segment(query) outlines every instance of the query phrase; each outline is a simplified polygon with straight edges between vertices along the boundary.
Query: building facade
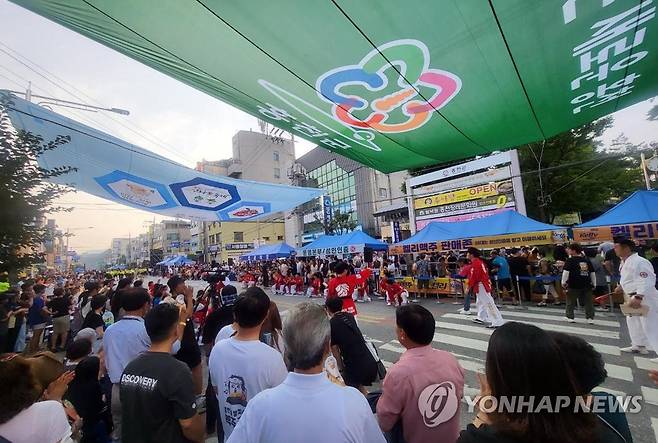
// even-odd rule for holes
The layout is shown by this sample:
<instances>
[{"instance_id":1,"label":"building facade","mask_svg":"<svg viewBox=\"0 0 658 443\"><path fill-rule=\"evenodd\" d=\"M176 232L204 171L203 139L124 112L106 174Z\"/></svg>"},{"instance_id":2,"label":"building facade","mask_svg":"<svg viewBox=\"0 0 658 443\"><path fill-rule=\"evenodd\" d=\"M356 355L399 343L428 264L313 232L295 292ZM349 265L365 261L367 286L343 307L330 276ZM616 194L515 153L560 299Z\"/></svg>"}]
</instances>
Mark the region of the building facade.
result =
<instances>
[{"instance_id":1,"label":"building facade","mask_svg":"<svg viewBox=\"0 0 658 443\"><path fill-rule=\"evenodd\" d=\"M294 164L294 140L271 136L264 133L251 131L237 131L232 140L232 158L214 161L205 161L197 162L196 170L212 175L280 184L290 184L287 172ZM226 262L254 249L254 245L283 241L285 232L283 220L275 222L267 221L259 222L206 222L196 221L191 223L190 232L191 249L199 261L209 262L213 260L220 262Z\"/></svg>"},{"instance_id":2,"label":"building facade","mask_svg":"<svg viewBox=\"0 0 658 443\"><path fill-rule=\"evenodd\" d=\"M295 161L300 167L293 168L296 184L324 189L329 197L332 213L340 212L349 214L350 219L356 222L358 228L375 237L381 237L382 222L372 216L380 209L406 199L402 188L408 174L403 171L389 174L385 174L320 147L316 147ZM292 245L301 246L309 243L324 233L324 213L321 198L316 202L298 207L291 217L286 217L287 230L287 241ZM290 238L291 233L297 232L294 238Z\"/></svg>"}]
</instances>

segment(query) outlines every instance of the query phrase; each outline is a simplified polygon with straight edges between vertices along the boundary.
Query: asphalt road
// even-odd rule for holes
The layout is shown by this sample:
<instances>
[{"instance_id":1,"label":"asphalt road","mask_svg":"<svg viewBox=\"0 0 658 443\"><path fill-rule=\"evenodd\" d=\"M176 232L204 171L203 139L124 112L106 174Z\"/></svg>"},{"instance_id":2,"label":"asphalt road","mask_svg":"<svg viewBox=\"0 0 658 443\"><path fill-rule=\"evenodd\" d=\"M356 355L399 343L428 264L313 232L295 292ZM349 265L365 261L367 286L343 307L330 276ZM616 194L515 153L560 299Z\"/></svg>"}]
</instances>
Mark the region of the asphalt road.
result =
<instances>
[{"instance_id":1,"label":"asphalt road","mask_svg":"<svg viewBox=\"0 0 658 443\"><path fill-rule=\"evenodd\" d=\"M630 345L625 318L618 311L612 314L597 312L594 326L586 324L583 312L576 312L576 323L565 323L563 308L527 306L519 307L505 305L500 309L506 321L518 321L532 324L548 330L560 331L580 336L593 345L603 356L608 374L607 380L598 388L620 396L635 395L643 396L641 412L627 415L634 441L642 443L658 443L658 389L648 377L647 370L658 366L649 360L656 357L655 353L644 356L621 353L618 348ZM435 299L424 299L417 301L433 313L436 323L436 335L432 346L453 353L465 370L465 395L475 395L480 391L476 374L483 371L488 341L492 331L472 322L470 317L456 313L460 306L451 299L442 299L442 304L437 304ZM395 325L395 309L386 305L384 301L373 298L373 302L357 304L359 326L363 333L374 342L385 365L389 366L395 363L404 350L396 340ZM309 301L307 297L270 295L276 303L284 318L288 309L301 302ZM462 429L475 417L468 411L464 400L460 414ZM195 288L202 288L205 282L191 282ZM371 390L379 388L376 384ZM312 300L321 303L319 299ZM217 441L211 438L207 441Z\"/></svg>"}]
</instances>

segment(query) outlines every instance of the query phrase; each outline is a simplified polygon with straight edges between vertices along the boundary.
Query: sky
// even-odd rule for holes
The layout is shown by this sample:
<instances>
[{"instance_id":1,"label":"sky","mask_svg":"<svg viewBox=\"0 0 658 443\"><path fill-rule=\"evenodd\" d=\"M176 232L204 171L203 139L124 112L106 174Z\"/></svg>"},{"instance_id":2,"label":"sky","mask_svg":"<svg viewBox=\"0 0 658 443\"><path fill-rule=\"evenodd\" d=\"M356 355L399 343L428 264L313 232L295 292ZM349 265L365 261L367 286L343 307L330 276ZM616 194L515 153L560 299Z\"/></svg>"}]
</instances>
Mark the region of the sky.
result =
<instances>
[{"instance_id":1,"label":"sky","mask_svg":"<svg viewBox=\"0 0 658 443\"><path fill-rule=\"evenodd\" d=\"M231 157L231 137L239 130L258 130L257 119L249 115L76 33L4 0L0 0L0 89L25 90L29 81L35 94L130 110L130 116L69 110L58 107L55 111L191 167L202 159L213 160ZM154 220L153 213L130 208L81 192L61 197L60 203L74 208L72 212L53 215L57 224L64 231L68 229L76 235L70 239L70 247L79 252L108 249L112 238L133 236L146 231L146 225ZM602 137L603 146L608 145L623 132L633 144L658 140L658 122L647 122L646 114L653 104L647 101L614 113L615 124ZM314 147L310 142L297 141L296 155L300 156ZM155 222L163 219L156 215Z\"/></svg>"}]
</instances>

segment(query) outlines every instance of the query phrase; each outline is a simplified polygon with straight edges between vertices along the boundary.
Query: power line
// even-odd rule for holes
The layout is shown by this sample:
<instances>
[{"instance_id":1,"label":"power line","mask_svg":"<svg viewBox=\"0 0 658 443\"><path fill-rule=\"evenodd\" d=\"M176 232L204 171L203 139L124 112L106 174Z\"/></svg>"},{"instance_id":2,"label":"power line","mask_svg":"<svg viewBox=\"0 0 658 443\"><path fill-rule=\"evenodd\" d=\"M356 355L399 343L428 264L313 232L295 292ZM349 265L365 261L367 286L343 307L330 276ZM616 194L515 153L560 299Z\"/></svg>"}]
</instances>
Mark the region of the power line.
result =
<instances>
[{"instance_id":1,"label":"power line","mask_svg":"<svg viewBox=\"0 0 658 443\"><path fill-rule=\"evenodd\" d=\"M16 56L4 49L0 48L0 52L4 53L19 63L51 83L58 88L64 91L78 100L83 101L92 101L93 103L100 104L100 102L69 83L47 70L12 48L1 42L0 44L18 56ZM175 148L167 146L163 141L156 136L148 132L134 123L127 121L132 125L137 128L137 130L130 127L120 120L116 119L109 115L105 115L105 117L144 139L156 145L173 154L179 158L187 160L184 156L175 150ZM69 90L25 62L17 58L20 57L45 72L59 81L67 85L86 98L86 99Z\"/></svg>"}]
</instances>

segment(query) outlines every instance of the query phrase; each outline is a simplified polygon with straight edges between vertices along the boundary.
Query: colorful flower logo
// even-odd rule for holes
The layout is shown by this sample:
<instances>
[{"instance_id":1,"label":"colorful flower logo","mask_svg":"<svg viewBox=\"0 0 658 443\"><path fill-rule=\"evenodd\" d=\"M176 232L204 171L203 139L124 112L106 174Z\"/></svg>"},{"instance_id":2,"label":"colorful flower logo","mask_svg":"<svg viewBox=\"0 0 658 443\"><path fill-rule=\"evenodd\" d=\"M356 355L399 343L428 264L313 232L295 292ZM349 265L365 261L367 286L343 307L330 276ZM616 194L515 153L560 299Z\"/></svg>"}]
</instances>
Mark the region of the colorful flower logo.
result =
<instances>
[{"instance_id":1,"label":"colorful flower logo","mask_svg":"<svg viewBox=\"0 0 658 443\"><path fill-rule=\"evenodd\" d=\"M430 60L429 50L425 44L417 40L404 39L386 43L367 54L358 64L336 68L324 74L317 80L316 89L320 98L332 104L332 115L339 121L356 128L373 129L382 133L397 133L410 131L419 128L430 120L433 112L445 106L457 95L461 87L461 79L451 72L429 68ZM392 78L398 82L388 80Z\"/></svg>"}]
</instances>

